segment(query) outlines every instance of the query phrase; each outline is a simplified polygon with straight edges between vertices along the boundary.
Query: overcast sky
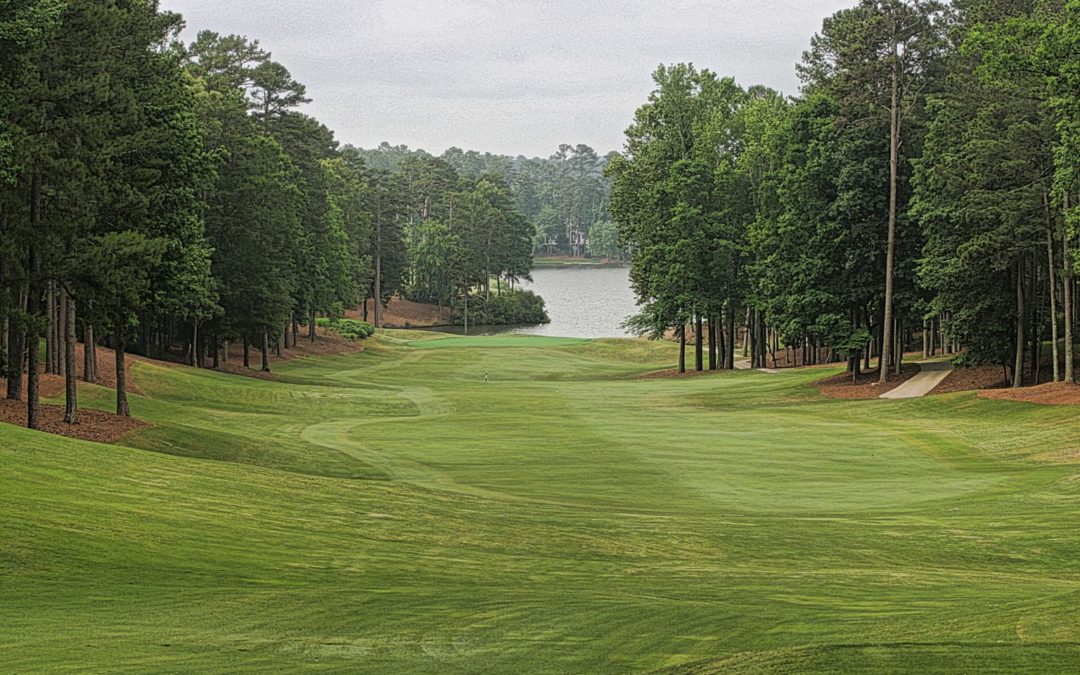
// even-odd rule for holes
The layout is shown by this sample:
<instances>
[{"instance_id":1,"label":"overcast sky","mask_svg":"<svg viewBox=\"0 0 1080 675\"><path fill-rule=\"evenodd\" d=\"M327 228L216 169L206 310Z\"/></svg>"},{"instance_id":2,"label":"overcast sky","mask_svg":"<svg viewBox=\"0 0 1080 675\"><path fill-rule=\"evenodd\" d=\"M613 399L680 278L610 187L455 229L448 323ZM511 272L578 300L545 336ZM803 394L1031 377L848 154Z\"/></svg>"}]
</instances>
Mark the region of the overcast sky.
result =
<instances>
[{"instance_id":1,"label":"overcast sky","mask_svg":"<svg viewBox=\"0 0 1080 675\"><path fill-rule=\"evenodd\" d=\"M436 154L451 146L513 155L548 156L562 143L588 143L601 153L622 148L622 134L651 90L650 73L661 63L689 62L736 78L742 85L763 84L794 95L799 85L793 67L826 15L854 4L852 0L310 0L163 0L162 7L185 15L188 40L203 29L254 37L306 87L313 102L303 109L334 129L340 141L369 148L383 141L423 148Z\"/></svg>"}]
</instances>

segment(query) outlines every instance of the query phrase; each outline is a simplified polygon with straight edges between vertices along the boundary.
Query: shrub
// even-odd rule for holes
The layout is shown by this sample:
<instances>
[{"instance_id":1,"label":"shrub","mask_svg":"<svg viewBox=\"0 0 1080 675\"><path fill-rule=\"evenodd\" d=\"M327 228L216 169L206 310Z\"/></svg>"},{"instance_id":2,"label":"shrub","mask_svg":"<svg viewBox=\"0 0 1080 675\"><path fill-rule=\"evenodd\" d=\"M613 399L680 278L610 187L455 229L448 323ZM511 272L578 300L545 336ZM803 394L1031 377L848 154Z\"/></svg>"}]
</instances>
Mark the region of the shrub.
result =
<instances>
[{"instance_id":1,"label":"shrub","mask_svg":"<svg viewBox=\"0 0 1080 675\"><path fill-rule=\"evenodd\" d=\"M316 321L316 325L350 340L355 340L366 339L376 332L374 326L368 322L351 319L341 319L319 318Z\"/></svg>"}]
</instances>

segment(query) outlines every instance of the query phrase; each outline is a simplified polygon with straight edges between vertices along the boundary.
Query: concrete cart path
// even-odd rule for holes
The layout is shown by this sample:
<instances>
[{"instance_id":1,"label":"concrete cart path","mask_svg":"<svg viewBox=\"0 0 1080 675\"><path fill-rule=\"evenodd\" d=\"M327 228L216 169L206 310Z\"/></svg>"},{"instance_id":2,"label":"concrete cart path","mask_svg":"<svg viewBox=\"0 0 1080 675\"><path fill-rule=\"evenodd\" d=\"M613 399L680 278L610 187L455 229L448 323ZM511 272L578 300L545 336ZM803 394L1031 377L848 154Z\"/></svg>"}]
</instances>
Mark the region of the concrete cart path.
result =
<instances>
[{"instance_id":1,"label":"concrete cart path","mask_svg":"<svg viewBox=\"0 0 1080 675\"><path fill-rule=\"evenodd\" d=\"M919 362L920 372L899 386L881 395L881 399L902 399L922 397L926 395L942 382L953 369L952 363L947 361L933 361L931 362Z\"/></svg>"}]
</instances>

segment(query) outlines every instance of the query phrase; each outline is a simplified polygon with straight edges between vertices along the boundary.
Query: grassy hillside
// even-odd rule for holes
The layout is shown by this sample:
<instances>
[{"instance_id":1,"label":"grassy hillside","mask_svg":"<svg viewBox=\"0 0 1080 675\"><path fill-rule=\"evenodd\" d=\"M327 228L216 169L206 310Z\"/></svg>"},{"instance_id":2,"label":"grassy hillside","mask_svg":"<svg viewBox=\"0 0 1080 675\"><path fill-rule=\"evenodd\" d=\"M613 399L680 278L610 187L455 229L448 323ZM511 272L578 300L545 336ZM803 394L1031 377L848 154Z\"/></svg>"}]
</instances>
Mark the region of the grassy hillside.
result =
<instances>
[{"instance_id":1,"label":"grassy hillside","mask_svg":"<svg viewBox=\"0 0 1080 675\"><path fill-rule=\"evenodd\" d=\"M744 372L692 379L640 380L640 373L671 365L674 346L632 341L583 342L519 337L457 338L402 332L379 338L365 354L289 362L278 383L139 363L132 374L144 396L133 398L133 412L156 424L117 447L67 440L0 425L0 671L128 670L148 671L613 672L683 669L689 672L781 670L1050 671L1080 664L1080 429L1073 410L982 400L967 394L900 402L826 400L805 384L822 370L772 374ZM85 400L107 408L110 392L86 390Z\"/></svg>"}]
</instances>

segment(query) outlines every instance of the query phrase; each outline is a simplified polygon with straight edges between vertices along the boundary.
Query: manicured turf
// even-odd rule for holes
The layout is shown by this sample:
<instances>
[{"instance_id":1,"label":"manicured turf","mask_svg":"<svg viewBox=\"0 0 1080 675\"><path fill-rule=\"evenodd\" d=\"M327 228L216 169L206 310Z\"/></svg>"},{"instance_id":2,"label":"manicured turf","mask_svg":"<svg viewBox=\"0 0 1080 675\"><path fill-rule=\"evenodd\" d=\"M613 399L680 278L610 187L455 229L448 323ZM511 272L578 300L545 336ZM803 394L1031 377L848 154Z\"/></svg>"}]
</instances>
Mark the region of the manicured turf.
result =
<instances>
[{"instance_id":1,"label":"manicured turf","mask_svg":"<svg viewBox=\"0 0 1080 675\"><path fill-rule=\"evenodd\" d=\"M588 342L584 339L509 334L505 335L485 336L471 336L449 337L442 334L435 334L439 337L411 341L406 344L411 347L424 349L445 348L481 347L487 348L506 347L522 348L527 347L549 347L568 346Z\"/></svg>"},{"instance_id":2,"label":"manicured turf","mask_svg":"<svg viewBox=\"0 0 1080 675\"><path fill-rule=\"evenodd\" d=\"M980 400L971 393L900 402L824 400L806 383L830 371L744 372L688 379L641 380L640 373L672 366L673 346L635 341L556 341L514 338L445 338L405 332L379 337L364 354L293 362L280 367L280 383L137 363L134 413L157 424L117 448L66 440L0 425L0 671L194 671L483 672L770 671L1055 672L1080 668L1080 434L1075 410ZM111 391L86 391L83 402L107 408Z\"/></svg>"},{"instance_id":3,"label":"manicured turf","mask_svg":"<svg viewBox=\"0 0 1080 675\"><path fill-rule=\"evenodd\" d=\"M602 259L589 258L551 257L538 257L534 259L534 269L549 268L572 267L615 267L628 266L628 263L614 262L609 262Z\"/></svg>"}]
</instances>

